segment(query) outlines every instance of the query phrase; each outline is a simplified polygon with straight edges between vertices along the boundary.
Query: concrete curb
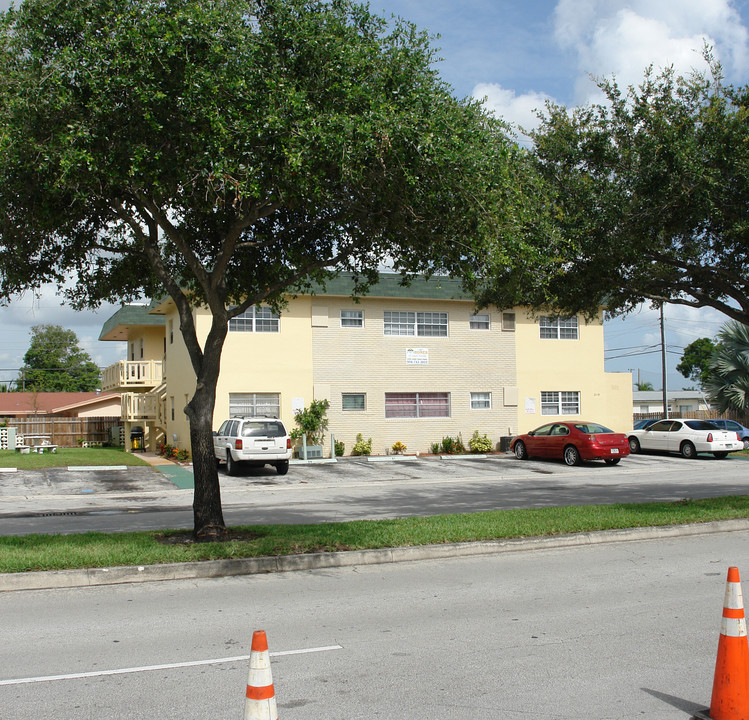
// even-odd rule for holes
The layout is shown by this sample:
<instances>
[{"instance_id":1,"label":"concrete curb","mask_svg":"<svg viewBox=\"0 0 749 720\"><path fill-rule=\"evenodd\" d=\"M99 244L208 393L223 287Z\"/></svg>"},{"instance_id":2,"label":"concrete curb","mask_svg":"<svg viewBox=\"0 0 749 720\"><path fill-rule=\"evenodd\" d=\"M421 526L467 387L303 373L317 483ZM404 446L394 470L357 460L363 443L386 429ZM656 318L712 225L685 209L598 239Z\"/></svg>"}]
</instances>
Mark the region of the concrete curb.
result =
<instances>
[{"instance_id":1,"label":"concrete curb","mask_svg":"<svg viewBox=\"0 0 749 720\"><path fill-rule=\"evenodd\" d=\"M609 543L649 540L749 530L749 518L684 525L625 529L555 536L377 549L368 550L220 560L154 565L0 574L0 592L112 585L116 584L235 576L404 562L462 557L510 552L543 550Z\"/></svg>"}]
</instances>

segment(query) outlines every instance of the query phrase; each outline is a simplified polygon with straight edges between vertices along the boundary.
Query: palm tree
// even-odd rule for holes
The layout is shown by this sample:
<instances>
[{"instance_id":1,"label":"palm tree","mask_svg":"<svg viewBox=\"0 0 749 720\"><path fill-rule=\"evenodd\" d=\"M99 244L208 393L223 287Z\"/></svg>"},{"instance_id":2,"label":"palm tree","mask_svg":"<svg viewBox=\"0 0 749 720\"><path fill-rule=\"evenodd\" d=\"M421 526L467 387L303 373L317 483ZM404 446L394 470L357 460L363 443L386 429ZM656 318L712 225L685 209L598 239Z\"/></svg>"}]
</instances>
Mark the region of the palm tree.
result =
<instances>
[{"instance_id":1,"label":"palm tree","mask_svg":"<svg viewBox=\"0 0 749 720\"><path fill-rule=\"evenodd\" d=\"M720 342L711 361L709 373L705 386L706 392L711 401L719 406L721 412L732 410L742 414L749 413L749 325L730 320L721 330L718 335Z\"/></svg>"}]
</instances>

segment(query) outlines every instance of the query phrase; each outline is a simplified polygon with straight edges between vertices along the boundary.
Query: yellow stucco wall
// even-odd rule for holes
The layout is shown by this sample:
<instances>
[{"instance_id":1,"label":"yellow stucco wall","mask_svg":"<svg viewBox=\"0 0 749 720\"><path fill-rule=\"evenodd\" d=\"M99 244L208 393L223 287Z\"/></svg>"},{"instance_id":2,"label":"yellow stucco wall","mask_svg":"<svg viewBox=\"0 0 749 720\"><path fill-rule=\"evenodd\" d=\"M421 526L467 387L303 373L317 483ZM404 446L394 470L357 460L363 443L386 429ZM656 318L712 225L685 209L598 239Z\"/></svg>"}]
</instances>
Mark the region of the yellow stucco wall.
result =
<instances>
[{"instance_id":1,"label":"yellow stucco wall","mask_svg":"<svg viewBox=\"0 0 749 720\"><path fill-rule=\"evenodd\" d=\"M217 387L213 426L216 430L229 415L229 398L231 393L276 393L280 395L281 417L290 429L294 427L293 403L308 405L313 398L312 363L312 342L309 298L300 298L291 301L288 308L282 313L278 333L262 332L228 332L221 361L221 371ZM166 315L167 351L166 355L167 403L167 442L189 448L189 426L183 409L194 393L195 381L193 369L179 331L179 320L175 311ZM193 314L199 343L204 343L210 329L211 317L206 309L196 309Z\"/></svg>"},{"instance_id":2,"label":"yellow stucco wall","mask_svg":"<svg viewBox=\"0 0 749 720\"><path fill-rule=\"evenodd\" d=\"M143 326L131 328L128 333L127 350L127 360L131 361L148 360L161 360L164 352L164 328L159 326Z\"/></svg>"},{"instance_id":3,"label":"yellow stucco wall","mask_svg":"<svg viewBox=\"0 0 749 720\"><path fill-rule=\"evenodd\" d=\"M518 418L519 433L525 432L555 419L568 420L576 418L601 423L618 432L629 431L632 426L632 373L604 373L604 338L603 323L600 317L588 323L582 316L578 316L578 339L541 339L540 334L539 317L518 309L516 334L517 350ZM575 391L580 393L580 416L541 415L541 391Z\"/></svg>"}]
</instances>

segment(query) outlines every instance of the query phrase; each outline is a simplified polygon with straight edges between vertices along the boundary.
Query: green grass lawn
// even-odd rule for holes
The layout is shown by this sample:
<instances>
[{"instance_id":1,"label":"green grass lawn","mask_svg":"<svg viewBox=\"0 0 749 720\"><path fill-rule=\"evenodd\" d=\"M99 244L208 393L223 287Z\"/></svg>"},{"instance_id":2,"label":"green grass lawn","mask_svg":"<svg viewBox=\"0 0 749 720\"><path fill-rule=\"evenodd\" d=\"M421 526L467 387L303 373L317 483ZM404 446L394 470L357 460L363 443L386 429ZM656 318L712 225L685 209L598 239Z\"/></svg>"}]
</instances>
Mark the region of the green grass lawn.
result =
<instances>
[{"instance_id":1,"label":"green grass lawn","mask_svg":"<svg viewBox=\"0 0 749 720\"><path fill-rule=\"evenodd\" d=\"M36 453L22 454L14 450L0 450L0 467L15 467L22 470L30 470L54 467L104 465L104 466L115 465L141 466L148 464L135 454L127 452L122 448L88 447L90 448L58 448L55 453L47 452L42 454Z\"/></svg>"},{"instance_id":2,"label":"green grass lawn","mask_svg":"<svg viewBox=\"0 0 749 720\"><path fill-rule=\"evenodd\" d=\"M399 519L306 525L267 525L232 528L232 540L214 543L195 543L185 531L114 533L89 533L77 535L36 535L17 537L0 537L0 572L12 572L167 563L228 558L239 558L360 549L365 549L543 536L624 528L670 525L749 517L749 495L713 499L650 503L498 511Z\"/></svg>"}]
</instances>

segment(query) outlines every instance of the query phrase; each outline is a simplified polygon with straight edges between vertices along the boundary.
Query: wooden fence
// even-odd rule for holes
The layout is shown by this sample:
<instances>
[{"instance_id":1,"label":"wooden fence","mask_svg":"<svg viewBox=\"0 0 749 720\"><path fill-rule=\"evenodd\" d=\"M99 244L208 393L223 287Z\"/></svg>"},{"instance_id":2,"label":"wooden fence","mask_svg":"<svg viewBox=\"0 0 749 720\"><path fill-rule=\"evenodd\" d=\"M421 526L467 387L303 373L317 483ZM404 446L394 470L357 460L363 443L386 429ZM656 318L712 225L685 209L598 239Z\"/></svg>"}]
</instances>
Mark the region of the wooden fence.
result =
<instances>
[{"instance_id":1,"label":"wooden fence","mask_svg":"<svg viewBox=\"0 0 749 720\"><path fill-rule=\"evenodd\" d=\"M118 432L112 429L122 427L121 419L113 417L69 417L38 416L34 417L12 418L5 419L7 426L16 428L18 435L30 434L35 435L50 435L52 444L62 447L76 447L85 442L95 444L120 444L121 439L124 435L122 431Z\"/></svg>"},{"instance_id":2,"label":"wooden fence","mask_svg":"<svg viewBox=\"0 0 749 720\"><path fill-rule=\"evenodd\" d=\"M679 419L683 417L708 420L721 418L726 419L730 419L745 425L749 425L749 417L730 411L722 413L716 410L709 410L707 411L692 411L684 413L677 411L669 411L668 415L670 419ZM633 422L646 419L660 419L665 417L664 413L662 412L642 413L633 412Z\"/></svg>"}]
</instances>

